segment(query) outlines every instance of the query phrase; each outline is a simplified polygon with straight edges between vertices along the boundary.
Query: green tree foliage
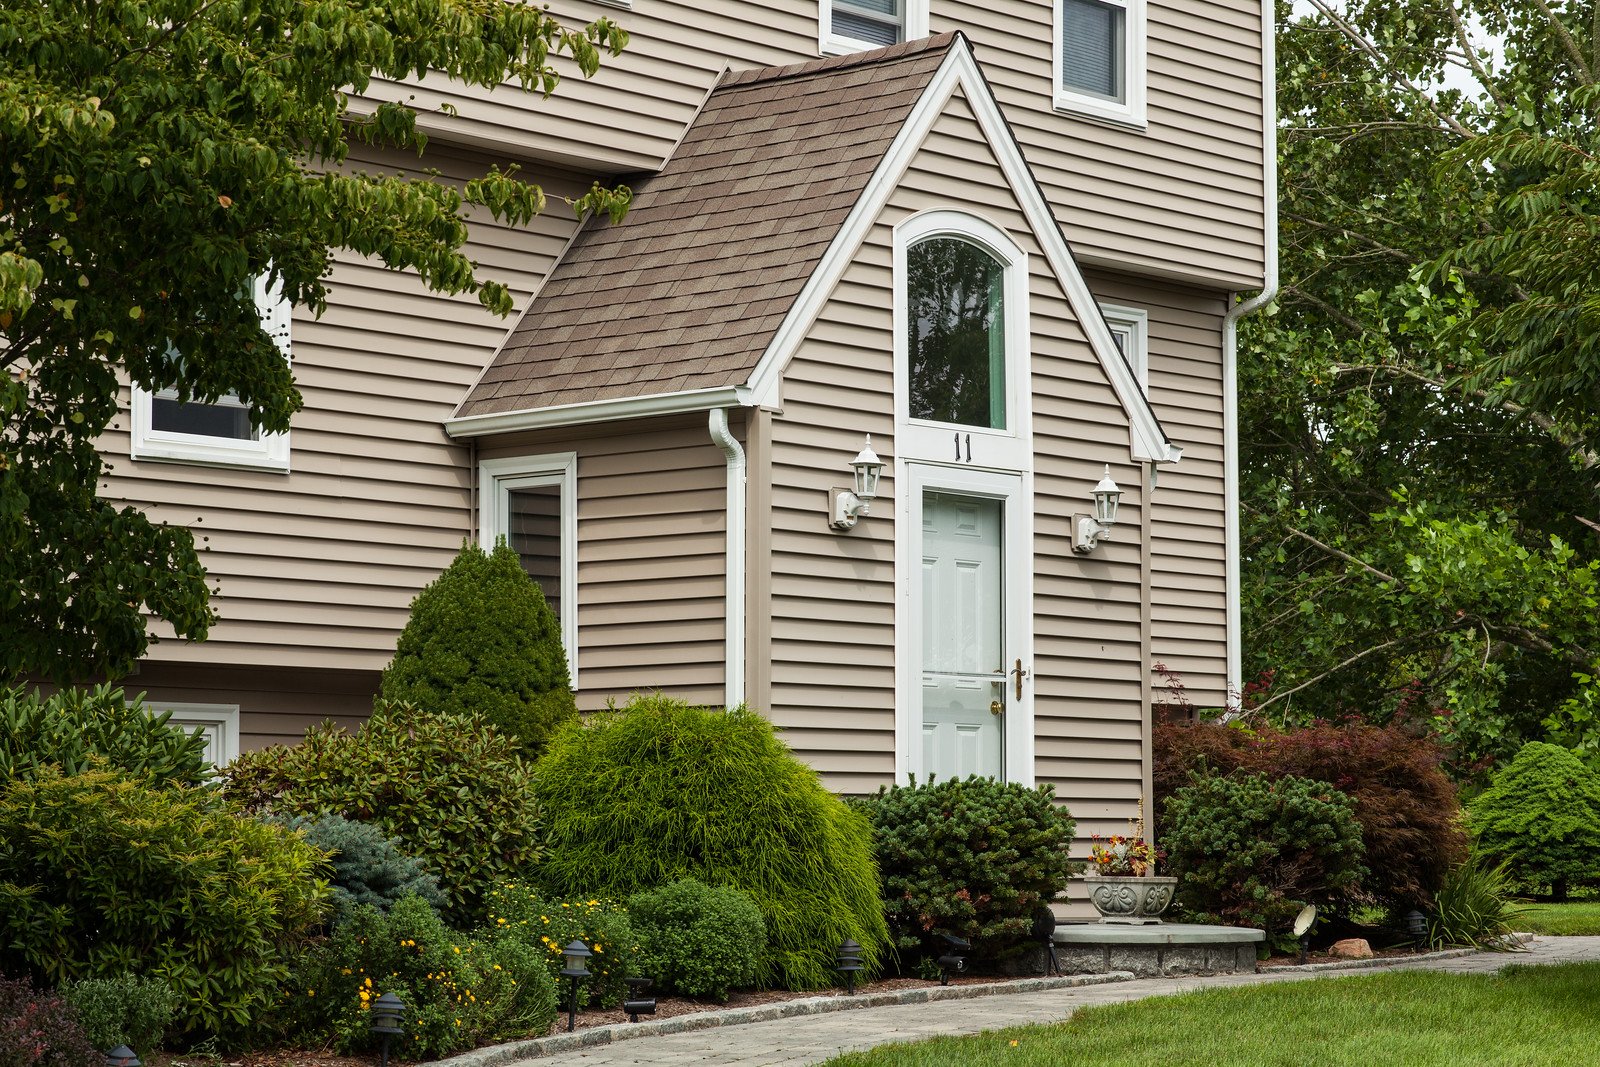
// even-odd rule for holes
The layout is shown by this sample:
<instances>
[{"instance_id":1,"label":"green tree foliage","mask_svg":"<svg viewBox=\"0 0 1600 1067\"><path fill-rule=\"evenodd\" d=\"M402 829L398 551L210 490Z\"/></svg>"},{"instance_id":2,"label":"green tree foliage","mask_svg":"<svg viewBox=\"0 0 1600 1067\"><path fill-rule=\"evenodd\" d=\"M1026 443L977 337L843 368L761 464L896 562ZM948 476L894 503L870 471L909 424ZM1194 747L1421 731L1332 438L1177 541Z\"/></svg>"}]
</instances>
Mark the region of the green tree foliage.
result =
<instances>
[{"instance_id":1,"label":"green tree foliage","mask_svg":"<svg viewBox=\"0 0 1600 1067\"><path fill-rule=\"evenodd\" d=\"M569 725L556 735L538 765L536 791L545 813L549 854L537 874L550 890L564 897L595 896L622 898L684 878L742 890L754 898L766 925L769 947L758 962L759 983L811 990L834 984L837 946L849 937L862 945L869 974L883 962L889 940L879 895L868 820L824 788L816 772L795 758L763 717L750 711L698 708L660 696L645 696L614 712Z\"/></svg>"},{"instance_id":2,"label":"green tree foliage","mask_svg":"<svg viewBox=\"0 0 1600 1067\"><path fill-rule=\"evenodd\" d=\"M101 686L91 690L67 689L43 698L37 689L29 693L21 687L0 691L0 779L26 778L48 763L71 775L87 769L96 762L142 777L151 784L197 785L208 779L212 769L204 757L205 739L199 731L186 731L170 722L171 712L153 713L142 704L142 695L128 702L121 688Z\"/></svg>"},{"instance_id":3,"label":"green tree foliage","mask_svg":"<svg viewBox=\"0 0 1600 1067\"><path fill-rule=\"evenodd\" d=\"M1548 888L1557 899L1565 899L1570 885L1600 882L1600 778L1569 751L1544 742L1530 742L1494 777L1489 787L1469 804L1470 825L1482 854L1493 862L1507 862L1510 879L1517 885L1540 891Z\"/></svg>"},{"instance_id":4,"label":"green tree foliage","mask_svg":"<svg viewBox=\"0 0 1600 1067\"><path fill-rule=\"evenodd\" d=\"M475 545L465 545L452 564L414 599L409 620L398 641L395 655L382 677L381 698L448 713L478 713L535 755L556 728L577 715L559 620L535 581L524 572L517 554L501 539L490 553Z\"/></svg>"},{"instance_id":5,"label":"green tree foliage","mask_svg":"<svg viewBox=\"0 0 1600 1067\"><path fill-rule=\"evenodd\" d=\"M272 999L285 972L284 953L321 919L326 888L315 878L321 855L288 830L224 809L213 790L157 789L121 773L94 771L63 777L50 768L0 793L0 971L29 971L50 981L140 973L164 980L181 999L177 1028L188 1036L239 1034Z\"/></svg>"},{"instance_id":6,"label":"green tree foliage","mask_svg":"<svg viewBox=\"0 0 1600 1067\"><path fill-rule=\"evenodd\" d=\"M222 778L225 795L248 810L282 816L334 814L376 826L406 854L423 862L437 876L453 919L476 919L485 893L496 881L521 874L542 856L539 810L531 789L532 771L515 744L479 717L459 714L434 714L402 705L381 707L354 735L331 723L311 728L300 743L244 753L230 764Z\"/></svg>"},{"instance_id":7,"label":"green tree foliage","mask_svg":"<svg viewBox=\"0 0 1600 1067\"><path fill-rule=\"evenodd\" d=\"M640 945L640 973L654 979L654 990L725 1002L731 989L752 985L756 977L756 964L766 950L765 925L760 912L748 894L726 887L712 887L694 879L684 879L628 899L628 915Z\"/></svg>"},{"instance_id":8,"label":"green tree foliage","mask_svg":"<svg viewBox=\"0 0 1600 1067\"><path fill-rule=\"evenodd\" d=\"M145 608L185 637L202 638L212 619L192 536L97 497L105 469L94 444L116 416L119 374L152 389L175 384L182 399L237 395L263 430L284 431L300 401L288 368L261 327L251 295L253 279L267 273L293 304L322 312L334 253L346 249L416 275L434 291L474 293L491 312L509 313L512 298L503 283L482 280L463 251L469 207L510 225L524 225L544 207L541 190L499 167L457 189L426 174L371 173L345 165L352 142L420 152L425 142L410 104L384 103L369 111L351 104L373 81L445 76L488 89L509 81L545 94L556 88L558 55L587 77L627 36L606 18L572 30L539 5L483 0L42 0L0 6L0 416L0 679L34 672L62 679L127 672L146 646ZM595 188L574 206L619 214L627 194Z\"/></svg>"},{"instance_id":9,"label":"green tree foliage","mask_svg":"<svg viewBox=\"0 0 1600 1067\"><path fill-rule=\"evenodd\" d=\"M354 821L337 814L328 814L312 819L300 815L285 823L327 856L332 923L337 926L349 918L357 906L366 905L385 911L402 897L416 896L437 909L447 904L436 879L420 861L401 852L400 842L372 823Z\"/></svg>"},{"instance_id":10,"label":"green tree foliage","mask_svg":"<svg viewBox=\"0 0 1600 1067\"><path fill-rule=\"evenodd\" d=\"M934 938L944 933L969 940L977 954L991 959L1005 955L1029 940L1036 913L1064 891L1075 866L1069 857L1076 824L1066 809L1055 804L1053 786L1026 787L979 776L916 785L887 787L858 803L874 826L874 853L880 873L888 923L898 949L933 955L944 946Z\"/></svg>"},{"instance_id":11,"label":"green tree foliage","mask_svg":"<svg viewBox=\"0 0 1600 1067\"><path fill-rule=\"evenodd\" d=\"M1573 258L1594 257L1594 241L1563 242L1560 234L1593 223L1593 201L1578 176L1593 150L1594 5L1470 0L1362 0L1340 5L1311 0L1302 8L1280 7L1279 64L1282 294L1272 313L1245 323L1239 359L1247 676L1275 671L1257 714L1282 723L1352 711L1382 723L1399 713L1429 722L1456 749L1462 769L1510 754L1526 739L1550 734L1545 719L1569 697L1588 689L1600 643L1600 614L1594 610L1596 543L1583 520L1600 514L1600 445L1591 390L1558 366L1600 368L1573 322L1595 285ZM1593 727L1565 720L1580 737Z\"/></svg>"}]
</instances>

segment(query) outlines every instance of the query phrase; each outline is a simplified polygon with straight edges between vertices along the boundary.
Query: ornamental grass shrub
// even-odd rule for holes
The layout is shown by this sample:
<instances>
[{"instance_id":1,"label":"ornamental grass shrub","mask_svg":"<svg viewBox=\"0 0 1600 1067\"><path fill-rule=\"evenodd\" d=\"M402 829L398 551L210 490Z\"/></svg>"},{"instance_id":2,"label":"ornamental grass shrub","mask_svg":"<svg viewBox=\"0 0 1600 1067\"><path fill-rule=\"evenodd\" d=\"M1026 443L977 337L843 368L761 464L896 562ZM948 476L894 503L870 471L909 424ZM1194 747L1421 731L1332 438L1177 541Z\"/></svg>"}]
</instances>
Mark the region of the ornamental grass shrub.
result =
<instances>
[{"instance_id":1,"label":"ornamental grass shrub","mask_svg":"<svg viewBox=\"0 0 1600 1067\"><path fill-rule=\"evenodd\" d=\"M91 690L65 689L44 698L37 689L29 693L19 687L0 690L0 781L31 777L42 765L54 765L70 776L97 766L119 769L156 785L198 786L208 778L212 769L204 757L205 739L198 731L192 733L170 723L171 712L153 713L142 704L142 695L129 701L120 687L100 686Z\"/></svg>"},{"instance_id":2,"label":"ornamental grass shrub","mask_svg":"<svg viewBox=\"0 0 1600 1067\"><path fill-rule=\"evenodd\" d=\"M751 986L756 978L756 964L766 950L766 928L759 909L748 895L733 888L708 886L695 879L683 879L628 899L629 918L639 941L641 973L652 978L658 991L725 1002L731 989Z\"/></svg>"},{"instance_id":3,"label":"ornamental grass shrub","mask_svg":"<svg viewBox=\"0 0 1600 1067\"><path fill-rule=\"evenodd\" d=\"M301 743L244 753L223 774L224 794L248 810L282 816L334 814L378 827L405 854L421 861L436 876L447 903L447 916L467 925L479 918L484 894L496 882L521 875L542 856L539 811L531 788L532 768L516 745L481 717L469 714L426 712L406 706L383 705L354 735L329 722L310 729Z\"/></svg>"},{"instance_id":4,"label":"ornamental grass shrub","mask_svg":"<svg viewBox=\"0 0 1600 1067\"><path fill-rule=\"evenodd\" d=\"M1350 897L1364 874L1361 836L1351 799L1325 783L1291 776L1274 779L1263 775L1201 776L1166 800L1163 843L1168 854L1167 873L1178 876L1178 902L1189 912L1215 920L1265 929L1270 937L1283 935L1305 903L1324 907Z\"/></svg>"},{"instance_id":5,"label":"ornamental grass shrub","mask_svg":"<svg viewBox=\"0 0 1600 1067\"><path fill-rule=\"evenodd\" d=\"M816 772L794 757L764 718L750 711L700 708L657 695L637 698L623 709L567 726L555 736L538 766L536 790L545 814L549 856L537 875L548 890L566 898L586 893L618 900L686 877L747 892L756 903L766 925L768 945L758 964L756 979L762 985L814 990L834 983L837 946L849 937L862 945L869 975L883 962L888 940L871 853L871 824L823 786Z\"/></svg>"},{"instance_id":6,"label":"ornamental grass shrub","mask_svg":"<svg viewBox=\"0 0 1600 1067\"><path fill-rule=\"evenodd\" d=\"M1182 787L1193 773L1258 773L1273 778L1293 776L1324 782L1350 797L1361 832L1368 875L1362 880L1364 894L1399 911L1428 906L1449 872L1467 859L1468 840L1456 787L1442 768L1444 754L1435 738L1409 734L1399 724L1380 727L1355 721L1319 722L1303 728L1280 730L1267 726L1249 729L1216 723L1158 724L1154 732L1154 791L1158 805Z\"/></svg>"},{"instance_id":7,"label":"ornamental grass shrub","mask_svg":"<svg viewBox=\"0 0 1600 1067\"><path fill-rule=\"evenodd\" d=\"M300 952L266 1027L277 1040L351 1053L377 1049L368 1014L372 1003L385 992L397 995L406 1004L402 1035L394 1039L394 1056L410 1060L452 1054L484 1043L546 1034L556 1014L556 990L539 955L522 942L496 937L484 929L468 935L451 930L425 900L407 895L385 913L363 904L329 937Z\"/></svg>"},{"instance_id":8,"label":"ornamental grass shrub","mask_svg":"<svg viewBox=\"0 0 1600 1067\"><path fill-rule=\"evenodd\" d=\"M625 978L639 974L638 943L626 910L615 902L593 898L562 900L540 894L533 885L513 881L490 891L486 928L492 936L512 938L526 944L537 955L563 997L567 995L569 979L562 977L565 947L579 940L595 955L585 963L592 976L579 983L579 1003L612 1008L621 1004L627 992Z\"/></svg>"},{"instance_id":9,"label":"ornamental grass shrub","mask_svg":"<svg viewBox=\"0 0 1600 1067\"><path fill-rule=\"evenodd\" d=\"M936 935L947 934L971 940L975 955L993 960L1010 954L1029 940L1037 911L1064 890L1075 866L1068 856L1076 825L1069 812L1055 804L1053 786L1032 788L975 776L969 778L882 788L875 796L854 802L873 820L875 857L880 874L888 924L897 948L922 955L937 954Z\"/></svg>"},{"instance_id":10,"label":"ornamental grass shrub","mask_svg":"<svg viewBox=\"0 0 1600 1067\"><path fill-rule=\"evenodd\" d=\"M542 749L551 732L577 715L560 623L540 589L502 537L491 552L466 544L453 563L414 598L408 622L399 638L393 660L382 674L381 700L407 703L441 712L480 714L533 755Z\"/></svg>"},{"instance_id":11,"label":"ornamental grass shrub","mask_svg":"<svg viewBox=\"0 0 1600 1067\"><path fill-rule=\"evenodd\" d=\"M321 854L291 831L226 809L213 790L155 788L122 772L92 771L68 777L45 767L34 780L14 782L0 796L0 970L30 972L51 982L142 973L164 980L181 999L175 1030L185 1036L236 1034L269 1001L286 972L285 953L322 919L326 890L316 877Z\"/></svg>"},{"instance_id":12,"label":"ornamental grass shrub","mask_svg":"<svg viewBox=\"0 0 1600 1067\"><path fill-rule=\"evenodd\" d=\"M64 983L60 991L76 1012L90 1042L96 1049L107 1050L124 1044L143 1057L159 1049L180 1008L179 999L168 983L158 978L128 973L114 977L85 979Z\"/></svg>"},{"instance_id":13,"label":"ornamental grass shrub","mask_svg":"<svg viewBox=\"0 0 1600 1067\"><path fill-rule=\"evenodd\" d=\"M1458 945L1498 948L1509 947L1504 938L1513 931L1513 924L1527 910L1512 904L1510 882L1505 862L1494 863L1474 854L1449 873L1435 897L1435 908L1429 916L1429 944L1435 948Z\"/></svg>"},{"instance_id":14,"label":"ornamental grass shrub","mask_svg":"<svg viewBox=\"0 0 1600 1067\"><path fill-rule=\"evenodd\" d=\"M401 852L399 838L389 837L377 825L347 819L335 813L314 818L294 817L285 823L326 855L332 922L337 925L346 920L357 906L370 905L383 912L404 896L417 896L439 910L447 904L436 877L418 860Z\"/></svg>"},{"instance_id":15,"label":"ornamental grass shrub","mask_svg":"<svg viewBox=\"0 0 1600 1067\"><path fill-rule=\"evenodd\" d=\"M1565 900L1571 886L1600 882L1600 778L1569 750L1543 742L1526 743L1511 762L1494 775L1489 786L1469 805L1469 822L1480 851L1491 862L1505 862L1511 882L1526 891L1549 891L1556 900Z\"/></svg>"},{"instance_id":16,"label":"ornamental grass shrub","mask_svg":"<svg viewBox=\"0 0 1600 1067\"><path fill-rule=\"evenodd\" d=\"M38 990L28 980L0 977L0 1067L104 1067L104 1058L90 1041L74 1009L59 994Z\"/></svg>"}]
</instances>

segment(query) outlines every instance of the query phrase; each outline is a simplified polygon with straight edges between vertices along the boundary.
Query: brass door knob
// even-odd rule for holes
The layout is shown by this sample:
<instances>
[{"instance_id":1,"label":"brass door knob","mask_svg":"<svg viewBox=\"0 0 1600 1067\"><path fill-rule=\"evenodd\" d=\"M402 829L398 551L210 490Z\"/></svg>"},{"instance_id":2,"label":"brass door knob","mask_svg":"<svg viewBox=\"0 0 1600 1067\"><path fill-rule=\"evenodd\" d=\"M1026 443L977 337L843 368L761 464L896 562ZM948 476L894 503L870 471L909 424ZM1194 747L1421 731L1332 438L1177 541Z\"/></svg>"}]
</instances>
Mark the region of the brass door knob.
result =
<instances>
[{"instance_id":1,"label":"brass door knob","mask_svg":"<svg viewBox=\"0 0 1600 1067\"><path fill-rule=\"evenodd\" d=\"M999 700L993 700L990 704L990 710L992 715L999 715L1003 713L1003 703Z\"/></svg>"}]
</instances>

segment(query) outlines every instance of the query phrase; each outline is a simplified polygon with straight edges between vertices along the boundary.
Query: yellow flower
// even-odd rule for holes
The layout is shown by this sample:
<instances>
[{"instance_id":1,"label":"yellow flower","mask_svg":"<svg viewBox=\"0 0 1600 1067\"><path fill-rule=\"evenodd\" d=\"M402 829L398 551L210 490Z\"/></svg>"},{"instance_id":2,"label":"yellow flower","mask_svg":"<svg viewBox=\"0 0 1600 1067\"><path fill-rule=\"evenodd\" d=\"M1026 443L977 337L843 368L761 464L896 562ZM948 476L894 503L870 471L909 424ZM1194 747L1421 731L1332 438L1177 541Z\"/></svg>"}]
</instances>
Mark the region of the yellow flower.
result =
<instances>
[{"instance_id":1,"label":"yellow flower","mask_svg":"<svg viewBox=\"0 0 1600 1067\"><path fill-rule=\"evenodd\" d=\"M503 970L502 969L501 965L496 964L493 969L497 971Z\"/></svg>"},{"instance_id":2,"label":"yellow flower","mask_svg":"<svg viewBox=\"0 0 1600 1067\"><path fill-rule=\"evenodd\" d=\"M594 947L594 951L597 953L603 952L603 946L597 942Z\"/></svg>"},{"instance_id":3,"label":"yellow flower","mask_svg":"<svg viewBox=\"0 0 1600 1067\"><path fill-rule=\"evenodd\" d=\"M1009 1042L1011 1047L1019 1047L1019 1039L1013 1039Z\"/></svg>"},{"instance_id":4,"label":"yellow flower","mask_svg":"<svg viewBox=\"0 0 1600 1067\"><path fill-rule=\"evenodd\" d=\"M455 954L460 954L461 950L459 946L453 946Z\"/></svg>"},{"instance_id":5,"label":"yellow flower","mask_svg":"<svg viewBox=\"0 0 1600 1067\"><path fill-rule=\"evenodd\" d=\"M315 991L313 989L307 988L307 996L314 996Z\"/></svg>"}]
</instances>

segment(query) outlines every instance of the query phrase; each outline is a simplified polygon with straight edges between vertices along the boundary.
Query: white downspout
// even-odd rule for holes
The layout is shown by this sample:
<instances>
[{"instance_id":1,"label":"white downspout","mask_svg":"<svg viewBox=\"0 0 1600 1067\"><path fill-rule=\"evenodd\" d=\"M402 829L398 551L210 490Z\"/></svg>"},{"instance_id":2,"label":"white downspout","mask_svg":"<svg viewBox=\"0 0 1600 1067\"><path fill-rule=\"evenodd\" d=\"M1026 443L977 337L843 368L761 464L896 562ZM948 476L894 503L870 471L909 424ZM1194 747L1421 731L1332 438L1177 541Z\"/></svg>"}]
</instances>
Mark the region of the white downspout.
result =
<instances>
[{"instance_id":1,"label":"white downspout","mask_svg":"<svg viewBox=\"0 0 1600 1067\"><path fill-rule=\"evenodd\" d=\"M1233 305L1225 316L1222 341L1223 355L1224 427L1226 645L1229 711L1236 710L1242 687L1242 651L1239 464L1238 448L1237 321L1263 308L1276 297L1279 284L1276 134L1275 3L1262 1L1263 132L1264 160L1264 240L1266 256L1264 284L1257 296Z\"/></svg>"},{"instance_id":2,"label":"white downspout","mask_svg":"<svg viewBox=\"0 0 1600 1067\"><path fill-rule=\"evenodd\" d=\"M711 440L725 453L727 469L726 518L726 586L725 705L730 708L745 704L746 548L746 454L730 432L726 409L713 407L708 414Z\"/></svg>"}]
</instances>

